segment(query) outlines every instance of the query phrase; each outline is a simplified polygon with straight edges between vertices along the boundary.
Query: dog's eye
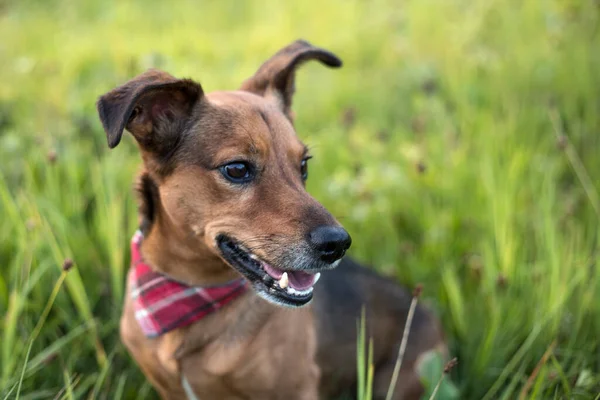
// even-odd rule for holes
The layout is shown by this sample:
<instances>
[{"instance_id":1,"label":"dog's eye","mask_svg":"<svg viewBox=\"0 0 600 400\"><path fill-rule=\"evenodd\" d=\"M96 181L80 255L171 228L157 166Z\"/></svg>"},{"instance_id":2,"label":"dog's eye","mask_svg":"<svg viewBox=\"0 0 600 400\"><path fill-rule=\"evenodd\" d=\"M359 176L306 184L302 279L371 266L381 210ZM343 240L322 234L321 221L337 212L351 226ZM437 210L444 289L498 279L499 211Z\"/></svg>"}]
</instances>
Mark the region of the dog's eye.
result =
<instances>
[{"instance_id":1,"label":"dog's eye","mask_svg":"<svg viewBox=\"0 0 600 400\"><path fill-rule=\"evenodd\" d=\"M303 180L307 180L308 176L308 159L310 158L306 158L302 160L301 165L301 175Z\"/></svg>"},{"instance_id":2,"label":"dog's eye","mask_svg":"<svg viewBox=\"0 0 600 400\"><path fill-rule=\"evenodd\" d=\"M247 183L253 179L253 170L252 166L248 163L244 162L233 162L228 164L227 164L220 167L220 170L223 176L228 180L233 183L241 184L242 183Z\"/></svg>"}]
</instances>

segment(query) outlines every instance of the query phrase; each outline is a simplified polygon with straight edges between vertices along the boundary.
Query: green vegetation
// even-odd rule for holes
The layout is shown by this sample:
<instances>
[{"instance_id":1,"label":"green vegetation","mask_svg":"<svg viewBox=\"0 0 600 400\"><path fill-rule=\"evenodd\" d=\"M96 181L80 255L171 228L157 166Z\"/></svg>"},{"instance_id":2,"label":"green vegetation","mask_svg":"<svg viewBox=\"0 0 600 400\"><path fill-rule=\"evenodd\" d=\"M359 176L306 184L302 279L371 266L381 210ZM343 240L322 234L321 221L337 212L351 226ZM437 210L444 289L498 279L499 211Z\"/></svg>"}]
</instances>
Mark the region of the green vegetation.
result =
<instances>
[{"instance_id":1,"label":"green vegetation","mask_svg":"<svg viewBox=\"0 0 600 400\"><path fill-rule=\"evenodd\" d=\"M128 263L128 243L137 223L131 185L140 161L130 136L116 151L109 151L95 111L96 97L151 66L200 80L206 91L235 88L272 53L300 36L339 55L346 64L340 71L307 64L298 77L295 105L298 133L313 149L308 189L346 225L354 240L352 254L409 286L424 284L423 298L443 319L452 355L460 361L450 375L463 399L594 398L600 391L600 274L599 270L600 168L600 3L592 0L515 1L409 0L255 1L122 1L0 0L0 299L0 394L3 399L79 398L144 399L155 395L118 340L118 324ZM75 262L68 274L61 269L67 257Z\"/></svg>"}]
</instances>

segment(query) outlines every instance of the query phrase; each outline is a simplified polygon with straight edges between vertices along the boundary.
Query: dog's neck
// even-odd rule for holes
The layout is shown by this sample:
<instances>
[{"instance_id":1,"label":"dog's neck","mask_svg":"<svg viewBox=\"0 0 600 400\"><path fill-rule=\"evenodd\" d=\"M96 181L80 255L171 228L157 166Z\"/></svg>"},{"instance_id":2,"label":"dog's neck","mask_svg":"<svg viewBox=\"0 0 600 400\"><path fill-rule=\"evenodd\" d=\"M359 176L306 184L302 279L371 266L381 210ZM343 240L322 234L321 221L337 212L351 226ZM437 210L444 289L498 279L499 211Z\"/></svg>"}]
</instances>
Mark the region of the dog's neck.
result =
<instances>
[{"instance_id":1,"label":"dog's neck","mask_svg":"<svg viewBox=\"0 0 600 400\"><path fill-rule=\"evenodd\" d=\"M219 257L211 251L201 238L178 227L170 221L167 214L163 212L157 212L152 225L146 234L142 246L142 252L149 265L158 272L162 273L173 279L191 286L211 286L239 278L238 274Z\"/></svg>"},{"instance_id":2,"label":"dog's neck","mask_svg":"<svg viewBox=\"0 0 600 400\"><path fill-rule=\"evenodd\" d=\"M139 203L138 211L140 228L144 236L141 250L145 259L153 269L190 286L208 286L223 283L239 277L240 276L206 245L202 237L195 234L192 230L174 223L162 205L157 180L145 169L139 176L136 187Z\"/></svg>"}]
</instances>

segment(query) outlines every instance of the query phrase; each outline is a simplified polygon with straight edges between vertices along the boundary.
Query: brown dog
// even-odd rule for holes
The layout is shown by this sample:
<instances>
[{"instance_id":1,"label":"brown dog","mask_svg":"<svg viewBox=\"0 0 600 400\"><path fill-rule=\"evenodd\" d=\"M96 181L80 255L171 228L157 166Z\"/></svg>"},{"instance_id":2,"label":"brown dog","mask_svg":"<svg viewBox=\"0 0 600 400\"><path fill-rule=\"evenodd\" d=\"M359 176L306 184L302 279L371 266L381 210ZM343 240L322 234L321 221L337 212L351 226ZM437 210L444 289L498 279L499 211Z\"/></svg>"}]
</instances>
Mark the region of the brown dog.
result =
<instances>
[{"instance_id":1,"label":"brown dog","mask_svg":"<svg viewBox=\"0 0 600 400\"><path fill-rule=\"evenodd\" d=\"M404 289L343 257L350 244L350 236L327 210L305 191L308 152L294 131L291 107L295 71L303 62L315 59L332 68L342 64L334 54L299 40L279 51L236 91L204 93L199 83L152 69L102 96L98 102L98 111L111 148L118 146L125 128L136 138L145 166L139 178L141 243L140 250L142 259L169 282L188 288L208 288L244 277L253 290L247 290L226 305L191 324L180 326L150 339L138 322L132 294L126 298L121 324L121 337L130 352L163 399L304 399L330 398L356 389L356 322L364 305L368 319L368 335L374 339L374 398L384 398L390 381L411 298ZM394 399L416 399L424 391L414 370L421 354L445 346L438 321L423 308L417 307ZM312 290L321 271L324 277Z\"/></svg>"}]
</instances>

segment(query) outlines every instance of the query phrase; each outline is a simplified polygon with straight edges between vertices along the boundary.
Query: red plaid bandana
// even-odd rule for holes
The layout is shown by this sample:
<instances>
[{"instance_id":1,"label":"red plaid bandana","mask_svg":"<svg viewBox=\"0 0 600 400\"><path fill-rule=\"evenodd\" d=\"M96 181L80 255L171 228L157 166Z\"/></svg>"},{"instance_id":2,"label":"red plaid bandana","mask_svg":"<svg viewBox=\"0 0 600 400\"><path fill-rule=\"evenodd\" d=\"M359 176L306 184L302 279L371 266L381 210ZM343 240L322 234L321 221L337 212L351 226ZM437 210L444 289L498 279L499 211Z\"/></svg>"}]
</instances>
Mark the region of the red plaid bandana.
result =
<instances>
[{"instance_id":1,"label":"red plaid bandana","mask_svg":"<svg viewBox=\"0 0 600 400\"><path fill-rule=\"evenodd\" d=\"M188 325L216 311L246 291L246 282L244 278L237 279L218 286L202 287L186 285L152 270L144 261L140 253L140 247L143 237L141 232L137 231L132 240L131 246L132 264L129 273L129 279L131 290L130 294L134 304L135 316L145 335L150 338L154 338L174 329Z\"/></svg>"}]
</instances>

